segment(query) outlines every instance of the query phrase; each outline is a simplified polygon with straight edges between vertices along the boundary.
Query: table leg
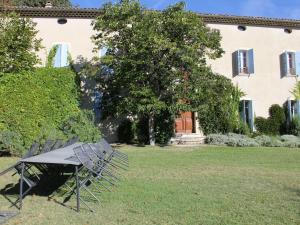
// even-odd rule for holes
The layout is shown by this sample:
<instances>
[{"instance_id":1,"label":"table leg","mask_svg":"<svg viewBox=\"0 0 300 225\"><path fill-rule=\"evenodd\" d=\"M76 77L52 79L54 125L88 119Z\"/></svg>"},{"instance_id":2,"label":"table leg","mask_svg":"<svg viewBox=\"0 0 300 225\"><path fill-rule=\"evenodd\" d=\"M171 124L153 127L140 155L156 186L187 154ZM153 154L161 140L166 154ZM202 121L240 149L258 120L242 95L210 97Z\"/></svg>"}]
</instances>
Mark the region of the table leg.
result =
<instances>
[{"instance_id":1,"label":"table leg","mask_svg":"<svg viewBox=\"0 0 300 225\"><path fill-rule=\"evenodd\" d=\"M80 188L79 185L80 185L79 183L78 170L78 166L75 167L76 179L76 189L77 203L77 212L79 212L80 208L80 197L79 193L80 195L79 191L80 193L79 188Z\"/></svg>"},{"instance_id":2,"label":"table leg","mask_svg":"<svg viewBox=\"0 0 300 225\"><path fill-rule=\"evenodd\" d=\"M22 163L21 168L21 172L20 187L20 191L19 195L20 193L19 199L20 197L20 210L22 209L22 205L23 193L23 181L24 175L25 163Z\"/></svg>"}]
</instances>

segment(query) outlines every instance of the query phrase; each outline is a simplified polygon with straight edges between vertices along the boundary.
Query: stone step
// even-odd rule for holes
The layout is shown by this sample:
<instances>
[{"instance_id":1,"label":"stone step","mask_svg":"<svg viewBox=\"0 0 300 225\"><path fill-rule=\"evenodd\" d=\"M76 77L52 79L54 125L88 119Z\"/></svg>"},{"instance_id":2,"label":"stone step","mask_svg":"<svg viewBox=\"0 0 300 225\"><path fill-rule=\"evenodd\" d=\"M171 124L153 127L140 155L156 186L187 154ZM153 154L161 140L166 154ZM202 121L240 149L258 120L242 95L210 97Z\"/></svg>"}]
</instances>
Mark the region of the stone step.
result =
<instances>
[{"instance_id":1,"label":"stone step","mask_svg":"<svg viewBox=\"0 0 300 225\"><path fill-rule=\"evenodd\" d=\"M200 134L178 134L173 138L170 140L171 144L176 145L200 145L205 143L205 136L204 136Z\"/></svg>"}]
</instances>

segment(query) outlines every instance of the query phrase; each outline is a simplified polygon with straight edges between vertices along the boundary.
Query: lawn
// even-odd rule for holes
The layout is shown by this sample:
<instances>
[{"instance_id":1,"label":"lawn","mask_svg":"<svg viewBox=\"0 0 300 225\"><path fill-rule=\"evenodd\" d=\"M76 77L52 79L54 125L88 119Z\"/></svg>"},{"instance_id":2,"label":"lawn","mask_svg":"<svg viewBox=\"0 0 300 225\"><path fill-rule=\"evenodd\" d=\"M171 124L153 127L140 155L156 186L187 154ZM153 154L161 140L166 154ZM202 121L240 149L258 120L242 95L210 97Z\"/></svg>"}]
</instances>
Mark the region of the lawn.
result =
<instances>
[{"instance_id":1,"label":"lawn","mask_svg":"<svg viewBox=\"0 0 300 225\"><path fill-rule=\"evenodd\" d=\"M140 147L127 147L120 149L128 153L130 160L130 170L124 173L124 177L119 187L112 192L106 192L101 195L102 206L94 205L97 209L95 213L91 213L86 210L77 213L52 201L48 201L48 197L28 196L24 201L24 207L20 215L7 224L47 224L51 225L76 224L84 225L101 224L107 225L112 224L148 224L217 225L233 225L237 224L244 225L278 225L282 224L291 225L300 225L300 149L272 148L232 148L210 147L185 148L173 147L160 148ZM0 171L17 159L11 158L0 158ZM0 177L0 189L13 180L11 176ZM8 209L9 203L0 195L0 210ZM70 204L75 206L75 201L71 200Z\"/></svg>"}]
</instances>

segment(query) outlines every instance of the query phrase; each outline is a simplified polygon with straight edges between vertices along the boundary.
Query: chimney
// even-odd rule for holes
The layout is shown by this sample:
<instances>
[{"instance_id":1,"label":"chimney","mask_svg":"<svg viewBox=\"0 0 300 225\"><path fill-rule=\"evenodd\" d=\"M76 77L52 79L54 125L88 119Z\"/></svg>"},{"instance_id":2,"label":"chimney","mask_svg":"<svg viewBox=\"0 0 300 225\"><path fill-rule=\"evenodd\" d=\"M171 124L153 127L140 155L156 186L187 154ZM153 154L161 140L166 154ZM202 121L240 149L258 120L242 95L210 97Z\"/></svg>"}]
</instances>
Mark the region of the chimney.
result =
<instances>
[{"instance_id":1,"label":"chimney","mask_svg":"<svg viewBox=\"0 0 300 225\"><path fill-rule=\"evenodd\" d=\"M49 1L48 1L45 6L45 8L52 8L52 3Z\"/></svg>"}]
</instances>

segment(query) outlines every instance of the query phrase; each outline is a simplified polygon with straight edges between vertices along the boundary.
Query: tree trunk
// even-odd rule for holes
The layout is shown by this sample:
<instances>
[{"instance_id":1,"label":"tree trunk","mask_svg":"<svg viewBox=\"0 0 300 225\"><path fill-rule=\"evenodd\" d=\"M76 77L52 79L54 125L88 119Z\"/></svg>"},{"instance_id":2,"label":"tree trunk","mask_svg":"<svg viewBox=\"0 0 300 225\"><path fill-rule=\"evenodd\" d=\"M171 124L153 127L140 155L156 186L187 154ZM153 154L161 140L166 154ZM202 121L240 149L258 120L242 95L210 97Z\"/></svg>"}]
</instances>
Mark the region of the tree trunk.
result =
<instances>
[{"instance_id":1,"label":"tree trunk","mask_svg":"<svg viewBox=\"0 0 300 225\"><path fill-rule=\"evenodd\" d=\"M150 113L149 116L149 138L150 144L151 146L155 146L155 137L154 122L154 117L153 113Z\"/></svg>"}]
</instances>

